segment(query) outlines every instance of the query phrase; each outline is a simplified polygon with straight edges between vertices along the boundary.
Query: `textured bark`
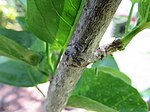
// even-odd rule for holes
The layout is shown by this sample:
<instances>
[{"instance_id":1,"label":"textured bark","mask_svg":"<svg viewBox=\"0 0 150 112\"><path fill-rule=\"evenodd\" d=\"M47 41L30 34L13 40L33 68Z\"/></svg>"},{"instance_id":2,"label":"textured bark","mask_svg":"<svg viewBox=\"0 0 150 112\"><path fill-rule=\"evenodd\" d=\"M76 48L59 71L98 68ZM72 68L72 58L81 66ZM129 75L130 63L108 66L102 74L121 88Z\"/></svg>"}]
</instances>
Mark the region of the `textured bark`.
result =
<instances>
[{"instance_id":1,"label":"textured bark","mask_svg":"<svg viewBox=\"0 0 150 112\"><path fill-rule=\"evenodd\" d=\"M97 60L101 60L105 57L111 55L118 50L120 50L120 51L125 49L124 46L124 42L123 44L121 39L115 39L112 43L104 45L96 49L92 56L91 55L91 60L88 60L92 63L93 63L97 61Z\"/></svg>"},{"instance_id":2,"label":"textured bark","mask_svg":"<svg viewBox=\"0 0 150 112\"><path fill-rule=\"evenodd\" d=\"M57 72L49 87L46 103L45 101L45 112L61 112L61 111L65 106L70 95L75 86L86 67L91 61L96 48L97 48L99 43L109 24L113 16L121 1L122 0L87 0L87 3L84 9L80 19L77 25L71 40L63 57L58 67Z\"/></svg>"}]
</instances>

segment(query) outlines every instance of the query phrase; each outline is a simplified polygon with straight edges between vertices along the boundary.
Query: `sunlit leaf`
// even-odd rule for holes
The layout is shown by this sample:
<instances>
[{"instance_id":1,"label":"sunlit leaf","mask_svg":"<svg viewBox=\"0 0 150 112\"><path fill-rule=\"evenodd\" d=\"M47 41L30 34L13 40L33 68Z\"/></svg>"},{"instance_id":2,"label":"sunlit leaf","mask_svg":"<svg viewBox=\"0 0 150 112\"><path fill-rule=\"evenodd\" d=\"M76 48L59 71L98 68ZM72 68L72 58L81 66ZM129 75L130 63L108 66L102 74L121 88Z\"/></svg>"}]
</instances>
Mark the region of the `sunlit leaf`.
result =
<instances>
[{"instance_id":1,"label":"sunlit leaf","mask_svg":"<svg viewBox=\"0 0 150 112\"><path fill-rule=\"evenodd\" d=\"M75 28L77 22L80 16L84 5L86 0L27 0L27 20L30 28L33 33L40 39L50 43L52 48L53 47L59 49L67 45L68 42Z\"/></svg>"}]
</instances>

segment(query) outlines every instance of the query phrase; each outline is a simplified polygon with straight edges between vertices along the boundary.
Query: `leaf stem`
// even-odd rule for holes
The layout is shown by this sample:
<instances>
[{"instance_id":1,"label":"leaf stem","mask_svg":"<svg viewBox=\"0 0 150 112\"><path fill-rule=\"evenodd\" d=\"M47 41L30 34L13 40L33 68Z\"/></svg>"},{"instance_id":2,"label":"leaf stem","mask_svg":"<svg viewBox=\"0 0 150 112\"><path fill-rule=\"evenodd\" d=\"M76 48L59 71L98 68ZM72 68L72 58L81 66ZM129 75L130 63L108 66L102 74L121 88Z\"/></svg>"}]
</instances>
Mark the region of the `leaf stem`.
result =
<instances>
[{"instance_id":1,"label":"leaf stem","mask_svg":"<svg viewBox=\"0 0 150 112\"><path fill-rule=\"evenodd\" d=\"M123 43L124 47L126 47L136 34L137 34L143 30L149 27L150 27L150 22L146 22L148 23L144 23L135 28L130 32L125 35L122 40L122 45Z\"/></svg>"},{"instance_id":2,"label":"leaf stem","mask_svg":"<svg viewBox=\"0 0 150 112\"><path fill-rule=\"evenodd\" d=\"M54 73L55 73L58 65L64 52L64 49L61 49L61 50L56 63L54 69Z\"/></svg>"},{"instance_id":3,"label":"leaf stem","mask_svg":"<svg viewBox=\"0 0 150 112\"><path fill-rule=\"evenodd\" d=\"M45 98L45 96L43 92L42 92L38 86L35 86L37 90L41 93L44 98Z\"/></svg>"},{"instance_id":4,"label":"leaf stem","mask_svg":"<svg viewBox=\"0 0 150 112\"><path fill-rule=\"evenodd\" d=\"M130 28L129 27L131 22L132 16L133 11L135 3L132 3L132 4L128 18L128 20L126 24L126 27L125 30L126 28L125 33L128 33Z\"/></svg>"},{"instance_id":5,"label":"leaf stem","mask_svg":"<svg viewBox=\"0 0 150 112\"><path fill-rule=\"evenodd\" d=\"M30 73L30 69L27 68L28 75L32 83L37 84L37 82L36 81ZM44 98L45 96L44 94L37 85L35 85L35 88L41 93Z\"/></svg>"}]
</instances>

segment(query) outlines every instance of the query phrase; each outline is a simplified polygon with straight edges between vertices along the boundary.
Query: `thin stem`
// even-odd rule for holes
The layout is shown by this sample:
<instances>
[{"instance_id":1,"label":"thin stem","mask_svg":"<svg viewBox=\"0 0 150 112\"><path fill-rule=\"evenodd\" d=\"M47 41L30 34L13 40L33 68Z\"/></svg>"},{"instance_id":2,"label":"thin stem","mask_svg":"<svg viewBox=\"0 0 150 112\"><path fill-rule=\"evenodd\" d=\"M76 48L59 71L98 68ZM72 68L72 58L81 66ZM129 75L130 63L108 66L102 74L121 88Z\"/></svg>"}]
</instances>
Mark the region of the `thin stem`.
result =
<instances>
[{"instance_id":1,"label":"thin stem","mask_svg":"<svg viewBox=\"0 0 150 112\"><path fill-rule=\"evenodd\" d=\"M32 82L36 84L37 84L36 81L29 72L30 72L30 69L29 71L27 67L28 74L31 81ZM44 93L40 90L38 86L37 85L35 86L37 90L41 93L43 97L45 97Z\"/></svg>"},{"instance_id":2,"label":"thin stem","mask_svg":"<svg viewBox=\"0 0 150 112\"><path fill-rule=\"evenodd\" d=\"M54 67L52 63L50 62L52 62L51 58L52 56L52 52L51 54L49 47L49 45L46 41L46 50L47 62L48 67L50 67L51 71L54 72Z\"/></svg>"},{"instance_id":3,"label":"thin stem","mask_svg":"<svg viewBox=\"0 0 150 112\"><path fill-rule=\"evenodd\" d=\"M126 24L126 28L124 29L126 29L125 33L128 33L129 31L129 27L131 22L132 16L133 11L135 3L132 3L132 4L128 18L128 20Z\"/></svg>"},{"instance_id":4,"label":"thin stem","mask_svg":"<svg viewBox=\"0 0 150 112\"><path fill-rule=\"evenodd\" d=\"M134 29L123 37L122 42L122 43L124 46L125 47L126 47L136 34L137 34L146 28L150 27L150 22L149 22L142 24Z\"/></svg>"},{"instance_id":5,"label":"thin stem","mask_svg":"<svg viewBox=\"0 0 150 112\"><path fill-rule=\"evenodd\" d=\"M64 50L63 48L60 52L60 53L57 60L56 64L54 68L54 73L55 73L58 65L64 52Z\"/></svg>"},{"instance_id":6,"label":"thin stem","mask_svg":"<svg viewBox=\"0 0 150 112\"><path fill-rule=\"evenodd\" d=\"M45 96L43 92L42 92L38 86L35 86L37 90L41 93L44 98L45 98Z\"/></svg>"}]
</instances>

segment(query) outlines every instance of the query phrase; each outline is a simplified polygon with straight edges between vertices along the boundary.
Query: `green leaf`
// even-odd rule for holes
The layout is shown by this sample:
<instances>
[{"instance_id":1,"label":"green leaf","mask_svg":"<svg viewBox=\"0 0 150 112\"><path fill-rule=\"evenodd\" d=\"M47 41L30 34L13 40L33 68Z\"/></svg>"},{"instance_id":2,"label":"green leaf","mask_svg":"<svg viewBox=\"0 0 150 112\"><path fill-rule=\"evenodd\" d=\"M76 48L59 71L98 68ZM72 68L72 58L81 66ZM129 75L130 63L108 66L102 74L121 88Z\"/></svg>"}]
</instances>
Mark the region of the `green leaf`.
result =
<instances>
[{"instance_id":1,"label":"green leaf","mask_svg":"<svg viewBox=\"0 0 150 112\"><path fill-rule=\"evenodd\" d=\"M39 52L45 52L46 48L46 43L43 41L37 38L35 42L34 42L30 48L31 50Z\"/></svg>"},{"instance_id":2,"label":"green leaf","mask_svg":"<svg viewBox=\"0 0 150 112\"><path fill-rule=\"evenodd\" d=\"M38 84L46 82L49 80L49 76L46 76L46 74L44 74L40 72L39 72L37 68L23 62L19 61L11 60L7 58L1 57L0 58L0 83L2 83L11 85L21 87L27 87L36 86Z\"/></svg>"},{"instance_id":3,"label":"green leaf","mask_svg":"<svg viewBox=\"0 0 150 112\"><path fill-rule=\"evenodd\" d=\"M9 29L0 28L0 34L3 35L8 38L23 46L27 48L31 47L31 45L35 42L36 38L32 33L23 31L17 31Z\"/></svg>"},{"instance_id":4,"label":"green leaf","mask_svg":"<svg viewBox=\"0 0 150 112\"><path fill-rule=\"evenodd\" d=\"M73 94L84 96L101 103L110 107L120 112L147 112L147 106L146 104L141 97L137 90L130 85L123 81L122 79L115 76L111 74L100 69L98 71L96 75L95 73L95 69L87 69L83 74L74 91Z\"/></svg>"},{"instance_id":5,"label":"green leaf","mask_svg":"<svg viewBox=\"0 0 150 112\"><path fill-rule=\"evenodd\" d=\"M31 30L38 38L51 44L51 47L53 47L57 49L61 49L61 48L66 46L69 41L72 34L74 30L78 20L80 16L84 5L86 1L87 0L27 0L27 19L29 26Z\"/></svg>"},{"instance_id":6,"label":"green leaf","mask_svg":"<svg viewBox=\"0 0 150 112\"><path fill-rule=\"evenodd\" d=\"M51 72L53 72L56 65L56 62L57 58L56 54L59 54L54 52L52 52L54 51L50 49L49 51L49 55L47 55L47 57L45 52L46 50L46 43L43 41L37 38L35 42L31 47L30 49L38 52L42 52L45 53L45 57L43 59L39 65L40 69L50 74L54 74ZM49 56L49 60L47 59L48 57Z\"/></svg>"},{"instance_id":7,"label":"green leaf","mask_svg":"<svg viewBox=\"0 0 150 112\"><path fill-rule=\"evenodd\" d=\"M142 22L150 22L150 0L138 0L138 10L140 18Z\"/></svg>"},{"instance_id":8,"label":"green leaf","mask_svg":"<svg viewBox=\"0 0 150 112\"><path fill-rule=\"evenodd\" d=\"M92 66L93 68L98 67L109 67L115 69L119 71L119 68L113 56L108 56L106 57L102 60L96 61Z\"/></svg>"},{"instance_id":9,"label":"green leaf","mask_svg":"<svg viewBox=\"0 0 150 112\"><path fill-rule=\"evenodd\" d=\"M41 62L39 65L40 70L41 70L50 75L53 75L53 70L51 66L49 64L47 60L47 57L45 57ZM52 62L49 63L52 64Z\"/></svg>"},{"instance_id":10,"label":"green leaf","mask_svg":"<svg viewBox=\"0 0 150 112\"><path fill-rule=\"evenodd\" d=\"M113 68L105 67L101 67L99 68L101 72L102 71L105 73L107 73L117 78L119 78L128 84L131 84L131 81L129 77L123 73L117 70L111 69Z\"/></svg>"},{"instance_id":11,"label":"green leaf","mask_svg":"<svg viewBox=\"0 0 150 112\"><path fill-rule=\"evenodd\" d=\"M68 107L73 107L86 109L87 111L85 112L119 112L106 106L100 103L90 99L86 97L74 95L72 95L69 99L69 100L67 104Z\"/></svg>"},{"instance_id":12,"label":"green leaf","mask_svg":"<svg viewBox=\"0 0 150 112\"><path fill-rule=\"evenodd\" d=\"M124 74L121 72L119 72L119 68L116 61L115 60L113 56L109 56L105 57L103 60L99 60L95 62L92 66L92 68L96 68L95 70L97 70L97 67L99 68L106 73L109 73L115 77L117 77L121 79L126 82L126 83L131 84L131 80Z\"/></svg>"},{"instance_id":13,"label":"green leaf","mask_svg":"<svg viewBox=\"0 0 150 112\"><path fill-rule=\"evenodd\" d=\"M37 65L41 60L43 57L44 56L40 54L27 49L21 46L14 41L7 38L1 35L0 36L0 54L1 56L5 56L10 58L17 59L21 60L33 65Z\"/></svg>"}]
</instances>

